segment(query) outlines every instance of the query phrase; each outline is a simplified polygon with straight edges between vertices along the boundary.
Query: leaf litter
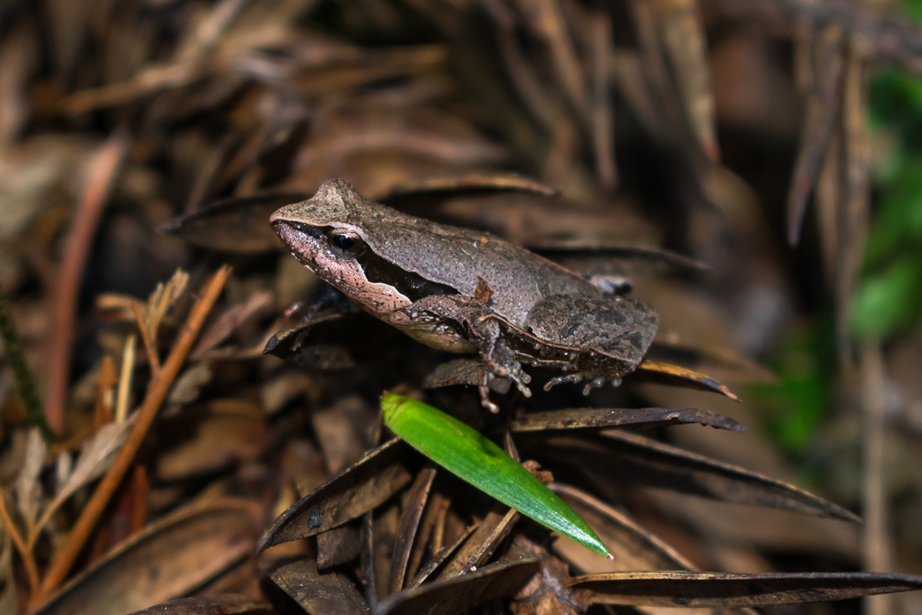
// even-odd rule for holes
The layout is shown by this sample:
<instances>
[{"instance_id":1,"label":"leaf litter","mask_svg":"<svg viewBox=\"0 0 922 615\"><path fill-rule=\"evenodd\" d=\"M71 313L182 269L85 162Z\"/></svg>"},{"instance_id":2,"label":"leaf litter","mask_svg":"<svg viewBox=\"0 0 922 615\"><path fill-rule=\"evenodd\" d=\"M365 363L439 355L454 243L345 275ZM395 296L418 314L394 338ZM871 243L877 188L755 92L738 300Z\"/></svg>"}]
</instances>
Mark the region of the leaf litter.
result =
<instances>
[{"instance_id":1,"label":"leaf litter","mask_svg":"<svg viewBox=\"0 0 922 615\"><path fill-rule=\"evenodd\" d=\"M0 172L5 225L0 232L0 287L60 441L49 448L26 422L2 353L0 384L0 611L11 612L275 613L294 606L307 612L488 612L499 600L514 612L574 612L591 604L724 608L840 599L919 588L918 577L851 572L769 573L771 555L753 545L734 546L767 566L761 575L691 571L720 565L705 531L688 518L661 538L643 526L658 519L643 490L654 488L855 521L851 512L784 482L654 440L685 423L758 430L747 407L716 415L694 388L734 399L746 379L764 379L765 371L719 331L746 325L758 341L779 337L779 314L800 310L775 251L749 241L749 259L740 244L770 228L759 216L719 200L745 181L760 182L767 207L791 203L786 236L822 242L845 368L850 360L846 320L870 209L873 151L867 125L867 73L882 62L922 75L918 27L878 9L841 2L628 1L609 6L580 2L362 2L362 10L300 0L201 2L3 5L5 78L0 80ZM285 296L279 245L265 221L276 207L303 199L332 177L345 177L365 195L417 215L489 230L539 250L611 291L651 299L694 287L704 315L661 342L622 387L579 396L579 387L559 387L530 401L504 396L505 417L484 417L467 387L477 383L477 365L423 348L354 314L334 314L333 303L301 322ZM375 404L386 387L419 396L546 464L556 490L597 532L616 557L618 573L428 464L400 440L386 440ZM765 40L791 40L796 47L805 106L799 154L776 170L747 160L720 122L727 86L710 67L709 49L726 30L746 26ZM641 381L668 385L687 398L658 408ZM820 229L813 231L809 203L815 190ZM857 567L816 557L809 565ZM318 287L306 274L298 289Z\"/></svg>"}]
</instances>

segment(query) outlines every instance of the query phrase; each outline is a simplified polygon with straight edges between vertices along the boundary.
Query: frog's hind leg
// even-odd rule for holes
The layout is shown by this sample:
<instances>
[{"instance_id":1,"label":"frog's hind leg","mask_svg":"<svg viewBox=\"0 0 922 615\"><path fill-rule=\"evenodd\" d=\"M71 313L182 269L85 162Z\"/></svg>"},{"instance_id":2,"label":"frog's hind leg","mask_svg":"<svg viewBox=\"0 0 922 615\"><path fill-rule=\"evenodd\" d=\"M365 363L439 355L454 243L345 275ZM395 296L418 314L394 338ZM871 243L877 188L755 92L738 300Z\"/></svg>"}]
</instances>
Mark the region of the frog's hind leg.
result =
<instances>
[{"instance_id":1,"label":"frog's hind leg","mask_svg":"<svg viewBox=\"0 0 922 615\"><path fill-rule=\"evenodd\" d=\"M636 300L619 296L579 297L556 295L541 300L532 310L526 323L531 334L547 343L572 349L569 355L569 369L579 372L580 378L575 378L573 373L551 382L579 382L591 378L590 389L610 380L617 387L620 383L620 377L635 370L645 355L654 337L657 326L657 315L648 306Z\"/></svg>"}]
</instances>

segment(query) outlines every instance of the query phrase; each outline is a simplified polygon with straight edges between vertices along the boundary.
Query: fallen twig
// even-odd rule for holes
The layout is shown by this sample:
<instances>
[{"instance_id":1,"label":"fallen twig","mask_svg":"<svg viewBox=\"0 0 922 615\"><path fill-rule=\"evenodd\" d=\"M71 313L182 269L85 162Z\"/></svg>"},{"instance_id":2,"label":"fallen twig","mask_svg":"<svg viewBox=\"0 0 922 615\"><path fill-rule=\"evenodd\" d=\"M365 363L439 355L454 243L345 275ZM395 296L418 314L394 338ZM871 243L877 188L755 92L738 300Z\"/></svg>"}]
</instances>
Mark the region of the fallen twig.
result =
<instances>
[{"instance_id":1,"label":"fallen twig","mask_svg":"<svg viewBox=\"0 0 922 615\"><path fill-rule=\"evenodd\" d=\"M85 506L64 546L53 560L42 583L40 591L33 601L33 607L45 601L52 592L63 582L126 473L130 468L145 437L183 364L197 336L230 274L230 268L222 267L206 285L200 298L193 307L178 339L159 373L152 377L138 415L137 422L119 454Z\"/></svg>"}]
</instances>

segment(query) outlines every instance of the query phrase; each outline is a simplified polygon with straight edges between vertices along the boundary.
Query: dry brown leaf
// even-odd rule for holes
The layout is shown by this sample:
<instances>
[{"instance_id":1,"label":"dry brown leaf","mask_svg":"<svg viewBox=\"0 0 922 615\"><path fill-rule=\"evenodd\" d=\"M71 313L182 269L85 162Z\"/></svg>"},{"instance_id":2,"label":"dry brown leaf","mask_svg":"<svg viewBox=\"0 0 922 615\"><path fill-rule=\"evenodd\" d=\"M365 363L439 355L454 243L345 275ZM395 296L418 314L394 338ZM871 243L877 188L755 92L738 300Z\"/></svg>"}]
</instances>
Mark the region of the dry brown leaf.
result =
<instances>
[{"instance_id":1,"label":"dry brown leaf","mask_svg":"<svg viewBox=\"0 0 922 615\"><path fill-rule=\"evenodd\" d=\"M31 429L29 433L20 471L15 482L14 491L16 502L26 529L26 535L30 536L34 534L38 516L41 512L42 502L42 491L39 479L47 453L47 446L38 429Z\"/></svg>"},{"instance_id":2,"label":"dry brown leaf","mask_svg":"<svg viewBox=\"0 0 922 615\"><path fill-rule=\"evenodd\" d=\"M186 594L216 577L252 554L255 543L256 529L251 507L240 501L220 501L205 505L192 505L154 523L116 548L92 568L76 578L36 613L43 615L60 615L76 613L92 613L118 615L142 609Z\"/></svg>"},{"instance_id":3,"label":"dry brown leaf","mask_svg":"<svg viewBox=\"0 0 922 615\"><path fill-rule=\"evenodd\" d=\"M111 464L133 425L136 415L131 415L124 421L105 425L94 435L82 444L75 467L69 472L59 471L59 488L53 499L46 507L36 529L41 530L57 509L78 490L104 474ZM59 456L59 460L72 460L70 453L64 452Z\"/></svg>"}]
</instances>

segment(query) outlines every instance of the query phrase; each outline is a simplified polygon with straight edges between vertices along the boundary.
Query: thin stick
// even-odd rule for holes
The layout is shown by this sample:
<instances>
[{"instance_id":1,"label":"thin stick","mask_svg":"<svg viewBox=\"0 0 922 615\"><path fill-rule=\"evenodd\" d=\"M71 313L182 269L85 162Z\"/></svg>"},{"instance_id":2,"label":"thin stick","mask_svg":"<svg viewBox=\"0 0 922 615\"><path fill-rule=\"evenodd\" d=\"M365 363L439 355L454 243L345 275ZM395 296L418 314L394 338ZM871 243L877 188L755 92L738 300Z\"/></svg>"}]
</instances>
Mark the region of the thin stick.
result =
<instances>
[{"instance_id":1,"label":"thin stick","mask_svg":"<svg viewBox=\"0 0 922 615\"><path fill-rule=\"evenodd\" d=\"M37 566L31 550L24 541L22 536L18 533L10 515L6 507L6 493L0 486L0 515L13 542L23 561L25 567L32 596L35 596L39 588L39 575Z\"/></svg>"},{"instance_id":2,"label":"thin stick","mask_svg":"<svg viewBox=\"0 0 922 615\"><path fill-rule=\"evenodd\" d=\"M45 410L46 418L51 428L60 433L64 428L66 402L76 306L87 260L94 236L118 170L127 150L128 140L119 133L111 137L101 148L90 166L86 185L77 208L73 225L68 232L60 268L57 277L57 293L53 311L51 344L48 369L48 394Z\"/></svg>"},{"instance_id":3,"label":"thin stick","mask_svg":"<svg viewBox=\"0 0 922 615\"><path fill-rule=\"evenodd\" d=\"M119 385L117 393L116 403L114 417L115 423L121 423L126 419L128 411L128 403L134 371L136 352L136 338L133 333L126 338L123 354L119 377L118 381Z\"/></svg>"},{"instance_id":4,"label":"thin stick","mask_svg":"<svg viewBox=\"0 0 922 615\"><path fill-rule=\"evenodd\" d=\"M87 503L60 553L54 558L48 570L35 603L44 602L49 596L65 579L123 478L133 462L158 412L182 366L196 338L230 274L230 268L225 266L218 270L205 287L200 299L196 302L178 339L159 373L151 379L135 425L115 460Z\"/></svg>"},{"instance_id":5,"label":"thin stick","mask_svg":"<svg viewBox=\"0 0 922 615\"><path fill-rule=\"evenodd\" d=\"M864 445L863 508L865 520L865 530L863 540L864 570L886 572L891 569L891 556L892 548L888 529L889 509L887 498L887 483L884 465L886 441L886 429L884 411L885 370L879 340L865 342L861 358L864 417ZM864 599L866 612L873 615L884 615L894 612L894 596L873 596Z\"/></svg>"}]
</instances>

